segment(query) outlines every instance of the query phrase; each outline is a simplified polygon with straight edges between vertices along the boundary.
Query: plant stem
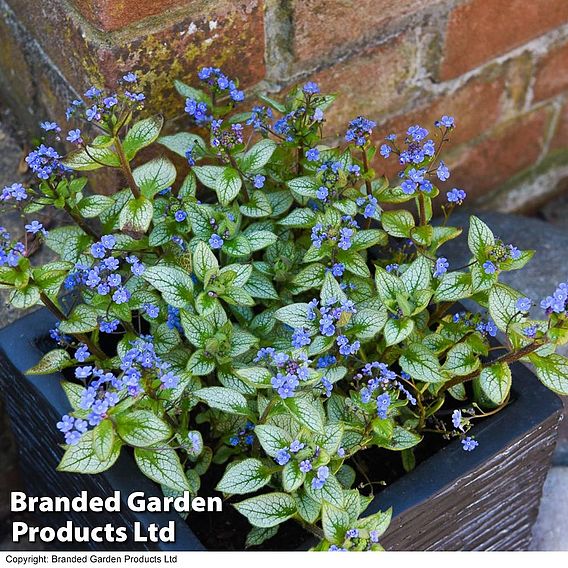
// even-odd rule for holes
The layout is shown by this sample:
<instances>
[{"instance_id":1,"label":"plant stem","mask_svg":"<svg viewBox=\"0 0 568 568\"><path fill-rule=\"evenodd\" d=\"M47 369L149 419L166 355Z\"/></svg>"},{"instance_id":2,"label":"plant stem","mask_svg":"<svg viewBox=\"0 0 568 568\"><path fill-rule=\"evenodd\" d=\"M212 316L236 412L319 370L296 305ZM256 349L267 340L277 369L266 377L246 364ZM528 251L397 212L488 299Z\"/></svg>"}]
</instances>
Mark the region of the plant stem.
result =
<instances>
[{"instance_id":1,"label":"plant stem","mask_svg":"<svg viewBox=\"0 0 568 568\"><path fill-rule=\"evenodd\" d=\"M246 188L245 179L234 157L227 151L227 156L232 167L238 172L241 179L242 185L241 190L242 188L243 195L245 199L245 203L248 203L250 201L250 197Z\"/></svg>"},{"instance_id":2,"label":"plant stem","mask_svg":"<svg viewBox=\"0 0 568 568\"><path fill-rule=\"evenodd\" d=\"M426 225L426 218L425 201L423 193L419 191L418 200L419 205L419 209L420 225L422 226Z\"/></svg>"},{"instance_id":3,"label":"plant stem","mask_svg":"<svg viewBox=\"0 0 568 568\"><path fill-rule=\"evenodd\" d=\"M80 341L86 344L93 355L97 356L100 359L108 359L107 355L94 343L88 335L82 333L72 334ZM40 298L45 307L51 311L60 321L67 321L68 317L63 312L44 292L40 292Z\"/></svg>"},{"instance_id":4,"label":"plant stem","mask_svg":"<svg viewBox=\"0 0 568 568\"><path fill-rule=\"evenodd\" d=\"M364 173L365 177L369 170L369 168L368 159L365 150L362 150L362 158L364 169ZM366 178L365 180L365 184L367 195L370 196L372 195L372 185L370 180Z\"/></svg>"},{"instance_id":5,"label":"plant stem","mask_svg":"<svg viewBox=\"0 0 568 568\"><path fill-rule=\"evenodd\" d=\"M133 176L129 161L128 161L126 156L121 142L119 137L115 135L114 140L114 145L121 164L122 171L126 178L134 198L139 198L141 195L140 190Z\"/></svg>"},{"instance_id":6,"label":"plant stem","mask_svg":"<svg viewBox=\"0 0 568 568\"><path fill-rule=\"evenodd\" d=\"M491 361L485 363L478 369L464 376L454 378L444 384L438 393L438 395L452 387L472 380L479 376L481 370L495 364L502 363L513 363L542 347L545 343L538 342L534 342L516 351L505 354Z\"/></svg>"}]
</instances>

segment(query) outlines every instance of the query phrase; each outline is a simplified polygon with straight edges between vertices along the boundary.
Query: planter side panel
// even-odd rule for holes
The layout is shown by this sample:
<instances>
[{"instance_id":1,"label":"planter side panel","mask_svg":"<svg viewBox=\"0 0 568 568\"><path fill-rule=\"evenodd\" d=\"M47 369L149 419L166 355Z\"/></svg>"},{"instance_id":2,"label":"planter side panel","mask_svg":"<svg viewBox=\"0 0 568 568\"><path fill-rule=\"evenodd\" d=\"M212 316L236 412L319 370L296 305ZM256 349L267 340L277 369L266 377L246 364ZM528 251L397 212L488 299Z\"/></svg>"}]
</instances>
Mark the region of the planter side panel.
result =
<instances>
[{"instance_id":1,"label":"planter side panel","mask_svg":"<svg viewBox=\"0 0 568 568\"><path fill-rule=\"evenodd\" d=\"M63 453L60 436L54 425L60 418L43 396L25 379L0 350L0 393L4 397L14 433L18 441L21 471L25 473L23 481L27 494L31 496L65 496L74 497L86 490L90 496L99 496L104 498L113 494L113 489L103 475L81 475L57 472L56 468ZM39 513L31 525L58 528L65 525L67 521L71 521L77 526L84 527L103 526L107 523L117 526L126 526L129 536L128 541L123 543L112 543L112 550L153 550L151 546L131 540L135 518L126 511L119 513ZM109 544L91 542L86 548L93 550L108 550ZM38 548L63 550L67 547L59 543L50 545L38 543ZM69 544L68 549L77 549L78 545ZM27 544L28 549L34 549L34 544Z\"/></svg>"},{"instance_id":2,"label":"planter side panel","mask_svg":"<svg viewBox=\"0 0 568 568\"><path fill-rule=\"evenodd\" d=\"M531 529L537 515L542 489L556 441L558 424L562 413L558 411L546 420L475 468L466 475L443 488L429 499L395 516L390 527L381 542L387 550L423 551L428 550L466 551L475 550L527 550L531 537Z\"/></svg>"}]
</instances>

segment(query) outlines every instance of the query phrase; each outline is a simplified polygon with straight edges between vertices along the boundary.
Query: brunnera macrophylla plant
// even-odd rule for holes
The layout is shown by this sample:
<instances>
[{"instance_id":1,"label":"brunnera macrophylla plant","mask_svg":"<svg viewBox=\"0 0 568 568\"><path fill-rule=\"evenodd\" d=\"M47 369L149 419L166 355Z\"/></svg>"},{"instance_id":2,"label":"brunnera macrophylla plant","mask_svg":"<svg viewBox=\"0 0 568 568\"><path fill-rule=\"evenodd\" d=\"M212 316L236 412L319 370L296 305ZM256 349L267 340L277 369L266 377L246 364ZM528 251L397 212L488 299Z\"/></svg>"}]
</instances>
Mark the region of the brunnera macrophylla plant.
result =
<instances>
[{"instance_id":1,"label":"brunnera macrophylla plant","mask_svg":"<svg viewBox=\"0 0 568 568\"><path fill-rule=\"evenodd\" d=\"M392 134L376 147L372 135L375 123L359 115L346 126L345 139L331 147L323 141L325 115L334 99L310 82L294 90L283 103L264 97L251 111L235 112L245 94L217 68L203 68L199 74L202 90L177 82L191 124L186 131L163 135L161 116L138 117L145 101L134 74L125 75L116 93L91 88L67 110L68 128L48 121L41 126L59 145L40 144L26 159L38 183L3 188L2 206L19 208L26 228L22 243L1 230L0 281L17 308L45 305L60 321L50 334L57 345L29 373L44 374L66 370L64 385L72 409L57 425L66 442L59 470L95 474L111 467L125 446L132 448L138 468L171 495L199 492L201 477L211 468L224 468L217 488L253 525L246 545L257 545L276 534L281 523L293 518L321 539L318 550L375 550L389 522L390 511L364 515L373 497L373 485L355 456L364 449L381 448L400 453L405 469L414 467L414 449L427 434L460 439L466 452L477 447L471 424L509 403L512 362L532 362L541 381L554 391L568 395L568 361L554 350L568 340L566 283L540 303L544 312L538 320L529 315L534 301L498 281L500 273L522 268L533 255L497 238L483 221L472 216L467 238L472 260L466 266L454 267L438 252L445 242L460 236L462 229L448 225L451 211L467 197L461 188L445 188L444 219L433 220L432 203L451 174L439 155L455 128L453 117L443 116L430 131L416 124L398 138ZM121 171L125 184L110 196L88 191L84 173L105 168ZM66 211L72 223L47 232L34 215L46 206ZM40 237L59 259L34 267L28 257L30 239ZM394 184L376 175L370 164L382 158L398 160L401 172ZM474 300L480 310L471 312L454 306L462 299ZM154 144L153 159L140 160L139 151ZM489 342L500 331L505 343L497 348Z\"/></svg>"}]
</instances>

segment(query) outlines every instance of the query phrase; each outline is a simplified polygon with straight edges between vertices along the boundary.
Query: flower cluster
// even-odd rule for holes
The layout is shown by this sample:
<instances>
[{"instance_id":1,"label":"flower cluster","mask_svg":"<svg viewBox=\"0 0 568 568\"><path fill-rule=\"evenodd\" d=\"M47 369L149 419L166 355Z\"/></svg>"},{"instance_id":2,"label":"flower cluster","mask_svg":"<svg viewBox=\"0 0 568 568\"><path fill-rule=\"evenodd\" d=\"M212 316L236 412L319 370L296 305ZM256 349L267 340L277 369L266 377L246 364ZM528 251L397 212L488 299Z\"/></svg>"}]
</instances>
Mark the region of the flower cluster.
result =
<instances>
[{"instance_id":1,"label":"flower cluster","mask_svg":"<svg viewBox=\"0 0 568 568\"><path fill-rule=\"evenodd\" d=\"M352 245L352 239L360 225L349 215L346 215L341 218L342 224L339 228L330 226L325 228L320 222L313 226L311 232L311 238L313 246L317 249L320 249L325 241L345 251L350 249Z\"/></svg>"},{"instance_id":2,"label":"flower cluster","mask_svg":"<svg viewBox=\"0 0 568 568\"><path fill-rule=\"evenodd\" d=\"M251 421L247 421L244 427L237 432L237 434L230 437L229 442L231 446L235 447L240 445L244 447L252 446L254 442L254 425Z\"/></svg>"},{"instance_id":3,"label":"flower cluster","mask_svg":"<svg viewBox=\"0 0 568 568\"><path fill-rule=\"evenodd\" d=\"M282 352L277 352L273 347L268 347L259 349L254 360L256 362L264 361L269 365L276 368L276 373L271 379L271 384L278 394L283 399L293 397L298 386L309 378L310 373L309 364L311 363L306 354L301 352L292 355Z\"/></svg>"},{"instance_id":4,"label":"flower cluster","mask_svg":"<svg viewBox=\"0 0 568 568\"><path fill-rule=\"evenodd\" d=\"M541 301L540 306L547 314L553 313L561 314L566 312L568 305L568 283L560 283L552 296L548 296Z\"/></svg>"},{"instance_id":5,"label":"flower cluster","mask_svg":"<svg viewBox=\"0 0 568 568\"><path fill-rule=\"evenodd\" d=\"M13 267L18 266L19 261L25 253L25 247L23 243L19 242L15 242L11 240L11 235L5 228L0 226L0 267L4 266Z\"/></svg>"}]
</instances>

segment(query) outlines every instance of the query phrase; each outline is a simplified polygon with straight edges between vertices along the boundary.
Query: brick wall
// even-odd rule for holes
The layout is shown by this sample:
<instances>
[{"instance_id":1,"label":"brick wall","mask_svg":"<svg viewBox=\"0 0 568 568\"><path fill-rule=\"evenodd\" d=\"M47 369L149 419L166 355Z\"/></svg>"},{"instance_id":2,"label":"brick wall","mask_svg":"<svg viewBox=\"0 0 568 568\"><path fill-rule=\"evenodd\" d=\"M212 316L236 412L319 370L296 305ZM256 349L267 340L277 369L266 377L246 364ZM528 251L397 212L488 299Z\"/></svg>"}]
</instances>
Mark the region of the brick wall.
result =
<instances>
[{"instance_id":1,"label":"brick wall","mask_svg":"<svg viewBox=\"0 0 568 568\"><path fill-rule=\"evenodd\" d=\"M170 119L182 113L182 103L170 85L176 76L190 82L199 66L214 64L240 79L249 92L258 89L279 93L298 81L316 80L326 89L342 94L336 109L325 126L330 137L340 135L350 117L361 113L379 122L378 138L392 129L399 131L414 122L430 123L442 113L455 115L458 127L447 161L455 167L452 180L485 206L507 210L530 209L550 194L568 187L568 0L41 0L0 0L0 94L32 131L39 119L61 107L92 81L112 85L127 69L145 72L151 103ZM381 172L386 165L378 160L376 166Z\"/></svg>"}]
</instances>

